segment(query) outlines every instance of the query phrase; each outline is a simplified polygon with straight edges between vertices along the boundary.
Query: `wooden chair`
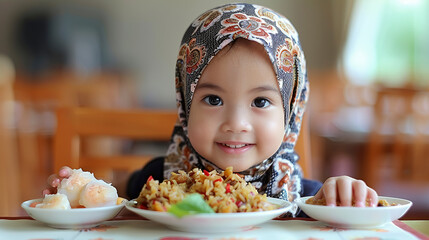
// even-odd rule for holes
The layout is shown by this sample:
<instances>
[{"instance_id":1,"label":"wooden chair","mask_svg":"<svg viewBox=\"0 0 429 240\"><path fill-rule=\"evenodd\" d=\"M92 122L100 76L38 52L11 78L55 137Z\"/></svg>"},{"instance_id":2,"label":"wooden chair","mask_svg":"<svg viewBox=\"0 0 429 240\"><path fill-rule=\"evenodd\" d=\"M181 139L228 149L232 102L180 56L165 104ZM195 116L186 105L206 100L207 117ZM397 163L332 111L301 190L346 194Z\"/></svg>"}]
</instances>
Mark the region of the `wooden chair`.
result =
<instances>
[{"instance_id":1,"label":"wooden chair","mask_svg":"<svg viewBox=\"0 0 429 240\"><path fill-rule=\"evenodd\" d=\"M169 141L175 124L177 119L177 111L134 110L136 111L125 110L106 110L86 108L59 108L57 111L57 128L54 139L54 168L56 173L63 166L69 166L72 168L81 168L95 173L96 177L111 181L110 176L112 169L123 170L129 172L141 168L150 160L155 156L151 155L139 156L90 156L82 154L81 140L86 137L97 136L114 136L119 137L153 141ZM307 118L304 116L302 129L295 149L300 156L300 163L306 178L311 178L312 174L311 167L311 156L309 138L309 124Z\"/></svg>"},{"instance_id":2,"label":"wooden chair","mask_svg":"<svg viewBox=\"0 0 429 240\"><path fill-rule=\"evenodd\" d=\"M40 190L46 186L46 179L53 171L53 138L56 120L55 109L59 107L79 107L116 108L130 108L134 98L133 91L129 90L128 85L130 81L126 81L125 76L106 72L81 75L68 71L51 71L38 75L31 75L18 73L13 84L15 107L16 124L18 148L18 158L21 165L26 167L21 169L22 182L26 183L21 194L24 199L28 199L40 196ZM83 145L105 145L104 151L116 152L117 141L113 139L106 139L101 138L85 141Z\"/></svg>"},{"instance_id":3,"label":"wooden chair","mask_svg":"<svg viewBox=\"0 0 429 240\"><path fill-rule=\"evenodd\" d=\"M429 94L416 89L398 88L383 88L378 91L376 102L374 108L374 120L368 143L368 152L364 166L366 174L365 179L370 186L375 187L382 181L401 181L405 182L429 180L427 176L426 170L429 166L428 159L429 153L428 149L429 145L428 125L429 117L429 110L424 111L423 105L419 106L417 101L422 94ZM424 130L426 125L426 134ZM428 100L425 104L429 104Z\"/></svg>"},{"instance_id":4,"label":"wooden chair","mask_svg":"<svg viewBox=\"0 0 429 240\"><path fill-rule=\"evenodd\" d=\"M40 76L31 76L20 74L14 84L14 88L15 100L19 108L18 115L18 132L22 141L20 141L23 149L37 148L37 155L31 150L20 158L35 162L41 160L43 166L49 165L52 155L52 138L55 128L55 109L58 107L86 107L109 108L129 108L131 103L124 103L130 101L134 101L134 94L128 89L124 89L128 83L119 76L108 74L93 74L86 76L81 76L68 72L63 72L59 71Z\"/></svg>"},{"instance_id":5,"label":"wooden chair","mask_svg":"<svg viewBox=\"0 0 429 240\"><path fill-rule=\"evenodd\" d=\"M16 137L13 124L15 123L14 115L13 100L14 100L12 87L14 79L14 68L12 63L9 58L0 55L0 164L0 190L1 194L0 203L0 216L15 216L19 211L19 205L21 201L20 195L19 176L19 165L17 159Z\"/></svg>"},{"instance_id":6,"label":"wooden chair","mask_svg":"<svg viewBox=\"0 0 429 240\"><path fill-rule=\"evenodd\" d=\"M98 156L85 155L82 151L81 143L84 138L99 136L107 137L107 136L148 141L169 141L175 124L177 119L177 111L145 110L115 110L84 108L59 108L57 111L57 127L54 138L54 169L56 173L63 166L69 166L72 168L81 168L95 173L96 177L109 181L111 170L121 170L129 172L141 168L155 156L150 155L140 156L132 155Z\"/></svg>"}]
</instances>

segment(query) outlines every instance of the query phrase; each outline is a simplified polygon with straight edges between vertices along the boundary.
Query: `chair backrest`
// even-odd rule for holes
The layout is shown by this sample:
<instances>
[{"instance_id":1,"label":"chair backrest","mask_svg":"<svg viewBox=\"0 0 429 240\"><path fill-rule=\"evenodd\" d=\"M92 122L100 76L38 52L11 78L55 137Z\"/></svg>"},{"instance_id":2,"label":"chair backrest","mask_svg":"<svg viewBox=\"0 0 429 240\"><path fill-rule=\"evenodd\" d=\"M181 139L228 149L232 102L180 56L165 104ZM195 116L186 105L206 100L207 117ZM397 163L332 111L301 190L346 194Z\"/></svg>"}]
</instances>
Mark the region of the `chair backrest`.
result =
<instances>
[{"instance_id":1,"label":"chair backrest","mask_svg":"<svg viewBox=\"0 0 429 240\"><path fill-rule=\"evenodd\" d=\"M82 168L96 173L101 178L106 174L104 170L117 169L131 171L140 168L155 156L150 155L146 156L85 156L81 155L81 141L83 137L98 136L112 136L153 141L166 141L170 140L172 131L177 119L177 111L171 111L139 110L132 111L128 110L114 110L83 108L70 108L66 107L57 109L57 129L55 133L54 144L54 168L56 172L63 166L69 166L73 168ZM295 149L300 157L299 163L303 170L304 177L308 178L312 177L309 125L307 117L304 117L300 134Z\"/></svg>"},{"instance_id":2,"label":"chair backrest","mask_svg":"<svg viewBox=\"0 0 429 240\"><path fill-rule=\"evenodd\" d=\"M427 161L429 154L429 129L428 125L429 117L428 110L424 111L423 107L429 103L426 96L426 102L419 101L419 99L425 100L419 97L429 94L421 90L405 88L385 88L379 90L374 108L374 117L373 126L369 137L368 154L366 158L366 181L374 187L382 179L387 180L410 181L418 181L428 179L426 170L429 166ZM384 167L392 170L388 175L380 178L380 170Z\"/></svg>"},{"instance_id":3,"label":"chair backrest","mask_svg":"<svg viewBox=\"0 0 429 240\"><path fill-rule=\"evenodd\" d=\"M22 189L21 194L24 199L30 199L40 195L40 189L45 187L48 176L52 173L53 153L53 138L55 131L55 109L59 107L74 107L123 108L130 108L134 106L135 101L133 89L125 75L100 72L86 75L81 75L68 71L57 71L53 70L41 75L35 75L21 73L17 74L13 83L16 129L19 153L18 159L20 164L26 167L21 169L21 181L26 183ZM103 144L115 147L119 145L115 139L105 139L101 141L97 139L97 145ZM117 149L105 147L104 152L112 152ZM84 146L89 144L85 139ZM91 145L95 142L90 139Z\"/></svg>"},{"instance_id":4,"label":"chair backrest","mask_svg":"<svg viewBox=\"0 0 429 240\"><path fill-rule=\"evenodd\" d=\"M145 156L127 155L113 156L87 156L81 154L81 142L84 137L92 137L96 136L107 137L107 136L150 141L169 141L175 124L177 119L177 111L145 110L116 110L84 108L57 108L57 127L54 138L54 169L56 172L63 166L69 166L72 168L81 168L95 173L97 177L102 178L106 171L115 170L121 170L132 171L142 167L155 156Z\"/></svg>"}]
</instances>

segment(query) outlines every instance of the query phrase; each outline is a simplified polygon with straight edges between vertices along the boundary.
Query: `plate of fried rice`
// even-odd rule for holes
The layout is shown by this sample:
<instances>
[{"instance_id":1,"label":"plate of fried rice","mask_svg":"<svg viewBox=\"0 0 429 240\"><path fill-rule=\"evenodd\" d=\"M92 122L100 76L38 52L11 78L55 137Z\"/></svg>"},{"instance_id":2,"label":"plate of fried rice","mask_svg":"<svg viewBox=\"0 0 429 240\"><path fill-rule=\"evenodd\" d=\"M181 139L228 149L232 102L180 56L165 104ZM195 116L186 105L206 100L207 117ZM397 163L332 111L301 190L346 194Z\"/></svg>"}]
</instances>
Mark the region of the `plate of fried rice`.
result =
<instances>
[{"instance_id":1,"label":"plate of fried rice","mask_svg":"<svg viewBox=\"0 0 429 240\"><path fill-rule=\"evenodd\" d=\"M255 225L262 223L277 217L287 212L293 205L289 202L284 200L268 197L264 194L259 194L253 185L245 181L242 177L237 174L233 173L232 168L228 168L224 171L218 172L214 170L210 172L195 168L188 172L180 171L177 173L172 173L170 179L160 182L151 178L144 185L138 198L128 201L126 205L127 209L150 220L160 223L172 229L181 231L190 232L213 233L239 231L248 229ZM205 208L211 211L206 211L192 210L192 203L186 203L191 210L186 210L184 214L179 216L171 210L185 201L191 195L200 195ZM201 203L195 203L195 205L201 205Z\"/></svg>"}]
</instances>

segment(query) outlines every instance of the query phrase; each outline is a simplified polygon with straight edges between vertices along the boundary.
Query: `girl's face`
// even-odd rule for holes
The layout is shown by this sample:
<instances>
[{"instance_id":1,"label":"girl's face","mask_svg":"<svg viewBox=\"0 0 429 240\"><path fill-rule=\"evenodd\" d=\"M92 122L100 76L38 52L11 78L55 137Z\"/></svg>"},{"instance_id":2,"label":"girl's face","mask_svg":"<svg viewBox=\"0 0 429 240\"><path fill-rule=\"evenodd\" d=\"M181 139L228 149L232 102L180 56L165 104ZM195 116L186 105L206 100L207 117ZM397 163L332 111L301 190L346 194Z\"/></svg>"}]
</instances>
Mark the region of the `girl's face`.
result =
<instances>
[{"instance_id":1,"label":"girl's face","mask_svg":"<svg viewBox=\"0 0 429 240\"><path fill-rule=\"evenodd\" d=\"M199 154L222 169L232 165L234 172L241 172L259 163L273 155L281 145L285 129L283 105L275 74L268 56L263 47L257 43L246 40L238 40L231 46L227 46L216 55L204 71L199 81L192 100L188 125L188 135L192 145Z\"/></svg>"}]
</instances>

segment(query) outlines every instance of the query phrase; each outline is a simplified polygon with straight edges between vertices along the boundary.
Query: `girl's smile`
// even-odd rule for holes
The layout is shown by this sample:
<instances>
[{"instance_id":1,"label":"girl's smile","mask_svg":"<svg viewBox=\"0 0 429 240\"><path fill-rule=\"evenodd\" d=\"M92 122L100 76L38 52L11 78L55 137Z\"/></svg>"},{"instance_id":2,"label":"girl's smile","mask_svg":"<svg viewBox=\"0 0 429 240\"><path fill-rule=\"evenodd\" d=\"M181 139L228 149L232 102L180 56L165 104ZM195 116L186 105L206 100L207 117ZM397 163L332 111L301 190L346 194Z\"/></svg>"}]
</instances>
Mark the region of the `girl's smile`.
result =
<instances>
[{"instance_id":1,"label":"girl's smile","mask_svg":"<svg viewBox=\"0 0 429 240\"><path fill-rule=\"evenodd\" d=\"M245 152L252 148L255 145L253 144L244 143L236 142L228 142L221 143L223 142L218 142L216 143L220 149L226 153L231 154L240 154Z\"/></svg>"}]
</instances>

